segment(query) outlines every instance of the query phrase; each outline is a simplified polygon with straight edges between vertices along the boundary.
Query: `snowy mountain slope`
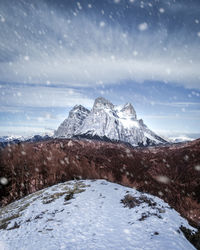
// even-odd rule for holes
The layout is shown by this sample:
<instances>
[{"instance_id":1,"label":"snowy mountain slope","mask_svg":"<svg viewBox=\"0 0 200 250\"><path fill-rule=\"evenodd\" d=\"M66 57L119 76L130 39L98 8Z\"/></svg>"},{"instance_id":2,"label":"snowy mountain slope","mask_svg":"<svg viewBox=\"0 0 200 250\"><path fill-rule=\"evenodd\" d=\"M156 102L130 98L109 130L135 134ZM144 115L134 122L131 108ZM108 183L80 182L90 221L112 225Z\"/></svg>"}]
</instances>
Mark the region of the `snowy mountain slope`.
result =
<instances>
[{"instance_id":1,"label":"snowy mountain slope","mask_svg":"<svg viewBox=\"0 0 200 250\"><path fill-rule=\"evenodd\" d=\"M23 141L26 139L22 136L18 136L12 135L10 136L4 136L0 137L0 142L4 143L5 141L5 143L8 142L15 140Z\"/></svg>"},{"instance_id":2,"label":"snowy mountain slope","mask_svg":"<svg viewBox=\"0 0 200 250\"><path fill-rule=\"evenodd\" d=\"M136 190L102 180L89 180L85 181L72 181L59 184L39 191L0 209L0 250L15 250L24 249L28 250L43 249L47 250L72 249L171 249L176 250L180 249L184 250L195 249L184 236L180 229L181 225L187 228L193 229L177 212L169 207L167 203L156 197L136 191Z\"/></svg>"},{"instance_id":3,"label":"snowy mountain slope","mask_svg":"<svg viewBox=\"0 0 200 250\"><path fill-rule=\"evenodd\" d=\"M0 148L3 148L7 146L8 145L16 144L22 142L34 142L45 141L50 139L53 138L51 133L50 135L45 133L46 134L41 135L37 135L25 137L21 136L5 136L1 138L0 139Z\"/></svg>"},{"instance_id":4,"label":"snowy mountain slope","mask_svg":"<svg viewBox=\"0 0 200 250\"><path fill-rule=\"evenodd\" d=\"M55 133L55 137L66 137L68 138L73 136L75 132L82 124L85 118L87 117L90 112L89 110L85 108L81 105L76 105L69 113L69 114L68 118L63 121Z\"/></svg>"},{"instance_id":5,"label":"snowy mountain slope","mask_svg":"<svg viewBox=\"0 0 200 250\"><path fill-rule=\"evenodd\" d=\"M169 137L169 140L174 143L185 142L189 141L193 141L195 139L193 138L192 138L186 135L179 135L181 136L177 136Z\"/></svg>"},{"instance_id":6,"label":"snowy mountain slope","mask_svg":"<svg viewBox=\"0 0 200 250\"><path fill-rule=\"evenodd\" d=\"M100 97L95 100L93 107L91 111L80 111L78 119L76 116L76 110L74 107L70 112L69 117L60 125L57 131L55 131L55 137L64 137L68 138L79 135L86 135L95 136L106 137L112 140L121 141L127 142L134 146L143 145L150 145L154 144L165 143L166 141L157 135L152 131L144 124L142 119L137 120L137 116L135 111L132 105L128 103L122 107L115 106L107 100L101 97Z\"/></svg>"}]
</instances>

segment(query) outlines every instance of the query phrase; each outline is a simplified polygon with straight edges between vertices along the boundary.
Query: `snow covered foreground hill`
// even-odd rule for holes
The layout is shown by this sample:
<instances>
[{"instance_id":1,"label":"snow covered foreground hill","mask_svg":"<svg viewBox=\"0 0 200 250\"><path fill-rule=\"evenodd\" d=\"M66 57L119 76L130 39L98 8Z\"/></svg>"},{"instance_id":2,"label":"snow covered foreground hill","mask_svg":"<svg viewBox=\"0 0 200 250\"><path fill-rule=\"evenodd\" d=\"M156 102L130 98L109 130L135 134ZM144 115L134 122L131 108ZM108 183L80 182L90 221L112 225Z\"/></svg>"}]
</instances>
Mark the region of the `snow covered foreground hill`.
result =
<instances>
[{"instance_id":1,"label":"snow covered foreground hill","mask_svg":"<svg viewBox=\"0 0 200 250\"><path fill-rule=\"evenodd\" d=\"M156 197L136 191L136 190L102 180L89 180L85 181L71 181L59 184L39 191L0 209L0 250L28 250L43 249L47 250L72 249L143 249L180 249L182 250L195 249L184 236L180 229L181 225L187 228L193 229L175 210L170 208L168 204Z\"/></svg>"},{"instance_id":2,"label":"snow covered foreground hill","mask_svg":"<svg viewBox=\"0 0 200 250\"><path fill-rule=\"evenodd\" d=\"M111 140L127 142L134 146L143 145L153 145L167 142L165 140L157 135L152 131L144 124L142 119L137 119L136 112L133 107L132 104L128 103L122 107L115 106L107 100L101 97L100 97L95 100L92 110L90 111L81 105L76 105L70 112L68 117L58 128L55 132L54 136L60 138L70 138L78 135L88 137L94 136L105 137Z\"/></svg>"}]
</instances>

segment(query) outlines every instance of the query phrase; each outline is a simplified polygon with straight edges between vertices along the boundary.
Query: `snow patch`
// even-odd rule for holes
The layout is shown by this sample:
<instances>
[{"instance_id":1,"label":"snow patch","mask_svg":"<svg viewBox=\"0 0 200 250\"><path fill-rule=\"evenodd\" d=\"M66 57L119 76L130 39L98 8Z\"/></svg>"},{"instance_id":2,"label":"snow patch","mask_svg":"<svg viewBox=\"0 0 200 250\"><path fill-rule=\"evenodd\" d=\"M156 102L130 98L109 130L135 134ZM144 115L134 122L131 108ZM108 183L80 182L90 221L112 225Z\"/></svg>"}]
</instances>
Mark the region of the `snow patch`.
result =
<instances>
[{"instance_id":1,"label":"snow patch","mask_svg":"<svg viewBox=\"0 0 200 250\"><path fill-rule=\"evenodd\" d=\"M179 230L181 225L187 228L193 229L175 210L170 208L168 204L156 197L136 191L136 190L102 180L86 180L84 181L71 181L59 184L39 191L0 209L1 218L0 219L0 243L1 249L12 250L26 249L27 250L44 249L48 250L63 249L163 249L184 250L195 249ZM121 200L127 195L132 201L131 208L124 205Z\"/></svg>"}]
</instances>

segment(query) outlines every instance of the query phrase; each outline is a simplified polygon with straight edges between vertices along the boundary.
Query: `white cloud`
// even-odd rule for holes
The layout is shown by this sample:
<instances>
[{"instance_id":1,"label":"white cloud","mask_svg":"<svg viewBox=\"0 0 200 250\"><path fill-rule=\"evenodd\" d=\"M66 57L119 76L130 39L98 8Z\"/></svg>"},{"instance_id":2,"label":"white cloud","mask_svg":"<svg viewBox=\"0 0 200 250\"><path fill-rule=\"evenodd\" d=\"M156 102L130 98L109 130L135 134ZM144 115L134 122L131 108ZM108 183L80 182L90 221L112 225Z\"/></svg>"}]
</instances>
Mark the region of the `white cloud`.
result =
<instances>
[{"instance_id":1,"label":"white cloud","mask_svg":"<svg viewBox=\"0 0 200 250\"><path fill-rule=\"evenodd\" d=\"M52 134L52 130L50 129L44 128L44 126L38 127L40 126L7 126L1 127L0 125L0 136L5 136L3 135L12 136L10 135L17 136L21 135L26 136L32 136L38 134L43 135L47 133L48 134Z\"/></svg>"},{"instance_id":2,"label":"white cloud","mask_svg":"<svg viewBox=\"0 0 200 250\"><path fill-rule=\"evenodd\" d=\"M76 56L71 57L66 60L62 58L55 63L53 59L48 57L46 61L33 60L25 64L19 63L13 65L12 70L4 65L4 70L6 69L7 75L5 81L12 81L12 79L16 79L16 81L21 82L39 83L50 82L61 84L68 86L76 86L85 87L97 85L101 82L105 84L113 84L128 80L132 80L140 82L147 80L163 81L185 86L187 88L200 88L200 78L199 73L200 63L190 66L189 66L187 62L172 62L169 58L155 57L150 60L133 55L134 58L123 58L123 56L119 56L114 59L106 54L104 55L86 55L78 57Z\"/></svg>"},{"instance_id":3,"label":"white cloud","mask_svg":"<svg viewBox=\"0 0 200 250\"><path fill-rule=\"evenodd\" d=\"M180 108L195 106L199 106L200 104L200 103L196 102L155 102L154 105L159 105L168 106Z\"/></svg>"},{"instance_id":4,"label":"white cloud","mask_svg":"<svg viewBox=\"0 0 200 250\"><path fill-rule=\"evenodd\" d=\"M7 58L7 60L0 62L0 67L1 81L10 82L41 83L45 83L49 82L61 84L68 86L79 86L84 87L98 85L100 81L104 84L112 84L122 82L126 80L133 80L141 82L147 80L163 81L182 85L188 88L200 88L200 76L199 44L194 44L183 47L185 34L175 34L179 37L179 41L173 36L168 34L167 30L161 28L156 32L149 32L149 28L146 32L139 32L137 27L141 27L141 30L146 30L148 26L147 22L137 24L134 31L124 33L123 29L120 25L116 24L112 26L108 25L102 20L95 23L93 20L82 15L72 17L63 15L59 12L51 12L48 6L43 3L40 6L40 10L34 8L30 10L29 23L32 21L32 26L27 26L23 29L26 19L18 17L19 26L15 26L16 20L11 14L5 18L10 22L5 22L2 27L2 35L0 39L3 50L3 54L2 58ZM17 13L21 10L16 6L13 7L13 12ZM137 50L137 56L132 52Z\"/></svg>"},{"instance_id":5,"label":"white cloud","mask_svg":"<svg viewBox=\"0 0 200 250\"><path fill-rule=\"evenodd\" d=\"M87 107L91 107L93 104L93 100L87 97L79 91L74 90L70 88L62 88L47 86L46 87L42 86L36 86L38 87L15 85L17 86L11 86L10 88L6 87L6 89L2 88L0 99L0 112L10 112L15 113L20 111L22 107L38 107L42 108L47 107L47 108L60 107L71 107L77 104L81 104ZM20 92L20 95L16 94Z\"/></svg>"}]
</instances>

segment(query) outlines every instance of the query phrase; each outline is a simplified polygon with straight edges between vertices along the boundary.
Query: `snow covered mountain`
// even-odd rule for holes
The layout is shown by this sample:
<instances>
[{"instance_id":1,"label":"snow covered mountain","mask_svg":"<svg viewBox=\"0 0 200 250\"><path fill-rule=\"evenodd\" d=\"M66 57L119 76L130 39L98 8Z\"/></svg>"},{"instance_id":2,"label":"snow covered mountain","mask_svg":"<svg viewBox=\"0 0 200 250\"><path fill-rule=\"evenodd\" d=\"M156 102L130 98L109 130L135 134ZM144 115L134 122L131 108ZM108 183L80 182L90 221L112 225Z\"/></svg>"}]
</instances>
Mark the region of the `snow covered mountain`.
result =
<instances>
[{"instance_id":1,"label":"snow covered mountain","mask_svg":"<svg viewBox=\"0 0 200 250\"><path fill-rule=\"evenodd\" d=\"M73 136L77 130L83 123L83 122L88 115L89 115L90 111L81 105L76 105L69 113L69 114L68 118L63 121L56 132L55 130L55 137L64 137L69 138Z\"/></svg>"},{"instance_id":2,"label":"snow covered mountain","mask_svg":"<svg viewBox=\"0 0 200 250\"><path fill-rule=\"evenodd\" d=\"M44 141L48 140L52 138L52 135L51 134L49 135L45 133L44 135L37 135L24 137L22 136L6 136L0 137L0 148L3 148L7 146L7 145L16 144L22 142L33 142Z\"/></svg>"},{"instance_id":3,"label":"snow covered mountain","mask_svg":"<svg viewBox=\"0 0 200 250\"><path fill-rule=\"evenodd\" d=\"M196 139L190 137L186 135L179 135L181 136L177 136L169 137L169 139L172 143L176 143L183 142L192 141Z\"/></svg>"},{"instance_id":4,"label":"snow covered mountain","mask_svg":"<svg viewBox=\"0 0 200 250\"><path fill-rule=\"evenodd\" d=\"M15 250L24 249L28 250L43 249L49 250L74 249L111 249L115 250L124 249L156 249L191 250L196 248L185 238L183 231L187 230L195 234L196 229L192 228L185 219L181 217L178 213L162 200L154 196L139 192L134 189L126 187L103 180L85 180L83 181L71 181L52 186L32 194L10 204L0 209L0 249L5 250Z\"/></svg>"},{"instance_id":5,"label":"snow covered mountain","mask_svg":"<svg viewBox=\"0 0 200 250\"><path fill-rule=\"evenodd\" d=\"M92 110L90 111L82 106L81 105L77 105L70 111L69 116L58 128L55 132L54 136L60 138L70 138L77 135L106 137L112 140L119 141L127 142L134 146L143 145L153 145L166 142L165 140L157 135L152 131L144 124L142 119L137 119L136 112L132 105L133 104L128 103L122 107L113 105L112 103L105 99L100 97L95 100Z\"/></svg>"},{"instance_id":6,"label":"snow covered mountain","mask_svg":"<svg viewBox=\"0 0 200 250\"><path fill-rule=\"evenodd\" d=\"M24 140L26 139L22 136L18 136L12 135L10 136L4 136L0 137L0 142L9 142L15 140L25 141Z\"/></svg>"}]
</instances>

